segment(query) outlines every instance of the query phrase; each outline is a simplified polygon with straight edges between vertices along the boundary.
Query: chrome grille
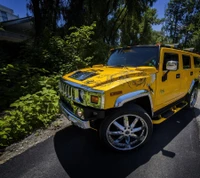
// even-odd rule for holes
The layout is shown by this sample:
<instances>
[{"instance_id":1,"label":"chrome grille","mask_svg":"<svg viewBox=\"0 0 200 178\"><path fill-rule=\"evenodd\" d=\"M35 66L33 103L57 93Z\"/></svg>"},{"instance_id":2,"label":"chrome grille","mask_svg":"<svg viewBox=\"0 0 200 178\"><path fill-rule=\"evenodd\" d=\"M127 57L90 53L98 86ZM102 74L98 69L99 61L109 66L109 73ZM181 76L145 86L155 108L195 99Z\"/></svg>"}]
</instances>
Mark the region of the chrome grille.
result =
<instances>
[{"instance_id":1,"label":"chrome grille","mask_svg":"<svg viewBox=\"0 0 200 178\"><path fill-rule=\"evenodd\" d=\"M63 81L61 79L59 86L59 88L60 94L64 96L65 97L67 97L71 99L74 99L74 88Z\"/></svg>"}]
</instances>

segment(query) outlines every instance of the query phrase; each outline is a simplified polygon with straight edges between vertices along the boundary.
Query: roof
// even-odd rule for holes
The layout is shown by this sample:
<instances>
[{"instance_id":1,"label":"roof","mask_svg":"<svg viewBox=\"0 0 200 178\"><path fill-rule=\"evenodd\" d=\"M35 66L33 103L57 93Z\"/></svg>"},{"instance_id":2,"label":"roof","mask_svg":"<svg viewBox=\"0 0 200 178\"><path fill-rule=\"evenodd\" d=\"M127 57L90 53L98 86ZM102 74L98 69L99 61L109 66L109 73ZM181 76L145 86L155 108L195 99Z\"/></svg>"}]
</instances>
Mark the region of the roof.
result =
<instances>
[{"instance_id":1,"label":"roof","mask_svg":"<svg viewBox=\"0 0 200 178\"><path fill-rule=\"evenodd\" d=\"M13 9L7 7L0 4L0 9L10 11L8 12L13 13Z\"/></svg>"},{"instance_id":2,"label":"roof","mask_svg":"<svg viewBox=\"0 0 200 178\"><path fill-rule=\"evenodd\" d=\"M34 27L33 29L33 22L32 24L33 17L24 17L26 18L22 18L6 21L2 22L1 24L2 24L4 29L7 31L18 33L24 32L22 33L29 31L33 31Z\"/></svg>"},{"instance_id":3,"label":"roof","mask_svg":"<svg viewBox=\"0 0 200 178\"><path fill-rule=\"evenodd\" d=\"M2 25L5 26L13 25L23 23L29 22L34 18L30 16L27 17L21 18L20 18L12 20L8 20L8 21L1 22Z\"/></svg>"}]
</instances>

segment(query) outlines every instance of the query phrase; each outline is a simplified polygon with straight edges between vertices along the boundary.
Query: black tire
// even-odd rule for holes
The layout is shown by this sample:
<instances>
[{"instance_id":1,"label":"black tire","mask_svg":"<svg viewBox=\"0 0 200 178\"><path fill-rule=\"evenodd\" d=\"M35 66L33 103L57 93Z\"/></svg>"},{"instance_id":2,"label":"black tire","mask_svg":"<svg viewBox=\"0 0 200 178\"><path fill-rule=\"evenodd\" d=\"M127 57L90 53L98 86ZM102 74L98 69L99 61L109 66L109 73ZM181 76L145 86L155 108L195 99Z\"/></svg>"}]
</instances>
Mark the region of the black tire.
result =
<instances>
[{"instance_id":1,"label":"black tire","mask_svg":"<svg viewBox=\"0 0 200 178\"><path fill-rule=\"evenodd\" d=\"M153 126L152 121L150 117L144 109L139 106L135 104L132 104L131 107L126 108L124 107L117 109L115 113L114 114L107 117L102 123L99 131L100 137L100 138L105 144L107 146L117 151L126 151L135 149L147 142L150 138L152 134L153 130Z\"/></svg>"},{"instance_id":2,"label":"black tire","mask_svg":"<svg viewBox=\"0 0 200 178\"><path fill-rule=\"evenodd\" d=\"M186 102L189 104L185 107L188 109L194 108L195 105L197 100L198 94L198 87L195 85L190 93L190 95L189 93L186 97Z\"/></svg>"}]
</instances>

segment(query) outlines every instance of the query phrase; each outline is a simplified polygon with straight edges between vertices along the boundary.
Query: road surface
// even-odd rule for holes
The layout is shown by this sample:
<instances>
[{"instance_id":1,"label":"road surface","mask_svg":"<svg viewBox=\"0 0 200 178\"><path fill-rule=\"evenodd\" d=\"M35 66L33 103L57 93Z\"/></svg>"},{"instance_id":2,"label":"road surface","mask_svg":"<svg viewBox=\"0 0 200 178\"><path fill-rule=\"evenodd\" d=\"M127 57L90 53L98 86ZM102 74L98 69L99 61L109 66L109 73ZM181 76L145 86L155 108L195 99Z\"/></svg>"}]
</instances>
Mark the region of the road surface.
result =
<instances>
[{"instance_id":1,"label":"road surface","mask_svg":"<svg viewBox=\"0 0 200 178\"><path fill-rule=\"evenodd\" d=\"M118 153L109 151L100 144L98 136L96 132L92 130L84 130L71 126L64 129L56 133L56 135L28 150L22 154L17 156L0 166L0 178L65 178L69 177L74 178L105 178L107 177L122 178L126 177L133 178L200 178L200 149L198 121L200 121L200 109L200 104L199 102L194 110L183 110L178 113L162 124L154 127L154 132L151 140L141 148L137 150L125 153Z\"/></svg>"}]
</instances>

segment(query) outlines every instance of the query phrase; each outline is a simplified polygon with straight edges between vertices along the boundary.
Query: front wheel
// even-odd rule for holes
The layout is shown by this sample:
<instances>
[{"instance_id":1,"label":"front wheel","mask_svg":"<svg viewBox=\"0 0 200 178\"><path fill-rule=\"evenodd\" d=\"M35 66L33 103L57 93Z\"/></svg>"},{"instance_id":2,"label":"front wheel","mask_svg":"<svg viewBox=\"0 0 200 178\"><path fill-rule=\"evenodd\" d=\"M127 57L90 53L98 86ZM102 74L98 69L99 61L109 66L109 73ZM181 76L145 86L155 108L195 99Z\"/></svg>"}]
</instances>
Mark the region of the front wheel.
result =
<instances>
[{"instance_id":1,"label":"front wheel","mask_svg":"<svg viewBox=\"0 0 200 178\"><path fill-rule=\"evenodd\" d=\"M146 142L147 141L148 141L151 136L153 129L153 127L151 119L144 109L143 109L139 106L134 104L129 108L121 108L114 114L104 120L101 125L100 130L100 137L101 139L106 145L115 150L122 151L132 150L140 146Z\"/></svg>"}]
</instances>

